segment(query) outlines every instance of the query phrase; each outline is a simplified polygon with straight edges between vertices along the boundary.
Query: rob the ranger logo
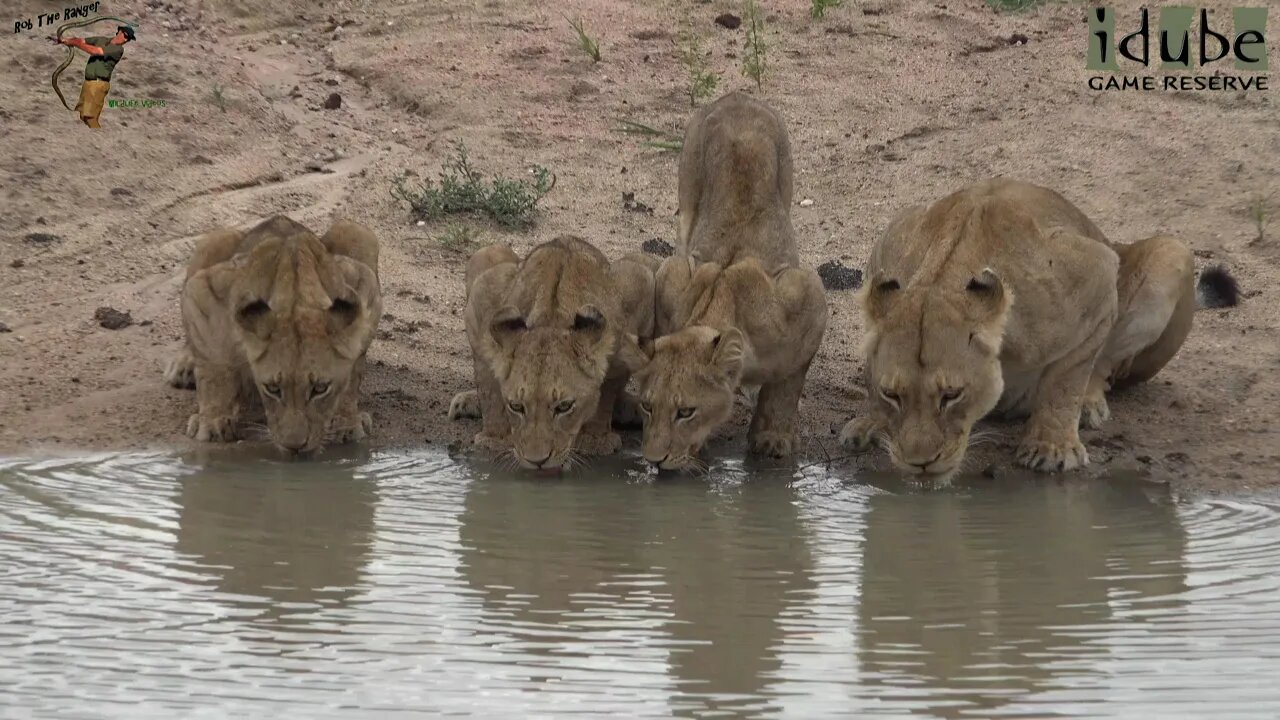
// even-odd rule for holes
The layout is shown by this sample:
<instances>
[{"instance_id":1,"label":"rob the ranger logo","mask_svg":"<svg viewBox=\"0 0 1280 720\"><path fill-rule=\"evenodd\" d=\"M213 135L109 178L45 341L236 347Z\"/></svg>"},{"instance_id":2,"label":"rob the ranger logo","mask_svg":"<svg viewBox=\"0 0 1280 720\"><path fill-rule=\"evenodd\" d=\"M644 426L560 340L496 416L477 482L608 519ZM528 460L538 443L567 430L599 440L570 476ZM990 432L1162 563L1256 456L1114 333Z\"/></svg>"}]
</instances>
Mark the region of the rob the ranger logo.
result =
<instances>
[{"instance_id":1,"label":"rob the ranger logo","mask_svg":"<svg viewBox=\"0 0 1280 720\"><path fill-rule=\"evenodd\" d=\"M1122 72L1131 68L1139 70L1149 68L1158 60L1159 75L1093 75L1088 78L1091 90L1268 90L1268 51L1265 37L1268 8L1233 8L1231 15L1232 27L1228 31L1222 18L1217 19L1218 29L1212 25L1208 9L1190 7L1161 7L1157 34L1153 39L1148 9L1141 10L1139 27L1134 31L1119 37L1116 31L1117 16L1112 8L1091 8L1088 15L1087 70ZM1234 73L1223 73L1220 67L1205 68L1230 58ZM1128 64L1122 68L1121 59L1142 65L1141 69ZM1196 74L1212 69L1213 75Z\"/></svg>"}]
</instances>

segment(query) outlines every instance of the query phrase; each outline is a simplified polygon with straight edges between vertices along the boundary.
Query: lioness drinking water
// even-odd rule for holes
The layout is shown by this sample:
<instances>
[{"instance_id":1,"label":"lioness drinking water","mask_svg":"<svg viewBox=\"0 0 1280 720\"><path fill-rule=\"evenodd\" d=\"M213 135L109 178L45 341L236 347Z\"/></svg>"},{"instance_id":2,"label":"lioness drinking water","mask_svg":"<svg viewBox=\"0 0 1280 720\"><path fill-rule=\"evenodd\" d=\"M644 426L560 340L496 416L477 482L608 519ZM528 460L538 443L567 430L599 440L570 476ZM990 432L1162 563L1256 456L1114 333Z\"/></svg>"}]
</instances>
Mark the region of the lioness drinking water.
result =
<instances>
[{"instance_id":1,"label":"lioness drinking water","mask_svg":"<svg viewBox=\"0 0 1280 720\"><path fill-rule=\"evenodd\" d=\"M695 113L687 126L679 167L679 245L677 254L663 262L657 277L658 338L652 346L652 359L638 374L644 428L643 455L659 469L676 470L699 466L698 453L710 434L730 417L736 390L743 385L761 386L747 439L751 451L780 458L794 453L798 407L805 377L825 330L827 311L821 280L813 270L800 267L789 211L792 197L792 168L788 136L781 117L769 107L745 94L731 93Z\"/></svg>"},{"instance_id":2,"label":"lioness drinking water","mask_svg":"<svg viewBox=\"0 0 1280 720\"><path fill-rule=\"evenodd\" d=\"M189 420L187 434L201 441L230 441L238 438L238 422L247 401L260 397L273 442L292 455L317 450L327 441L344 442L363 439L371 427L371 417L357 408L366 355L381 314L377 240L367 228L349 221L338 221L320 238L286 216L274 216L245 233L232 229L217 230L200 237L182 291L182 313L187 345L166 371L166 380L178 387L195 386L199 409Z\"/></svg>"},{"instance_id":3,"label":"lioness drinking water","mask_svg":"<svg viewBox=\"0 0 1280 720\"><path fill-rule=\"evenodd\" d=\"M525 468L552 470L568 465L577 453L592 455L613 453L621 447L621 439L610 427L614 409L631 374L645 359L637 344L639 338L651 338L653 325L654 262L636 254L612 263L592 245L580 239L566 236L538 246L522 262L508 246L490 246L474 253L466 270L467 301L465 323L474 361L476 389L456 394L448 411L451 419L480 416L484 425L474 442L491 449L510 452Z\"/></svg>"},{"instance_id":4,"label":"lioness drinking water","mask_svg":"<svg viewBox=\"0 0 1280 720\"><path fill-rule=\"evenodd\" d=\"M1030 416L1016 457L1021 464L1042 471L1068 470L1087 464L1088 454L1077 433L1080 423L1096 429L1109 415L1105 392L1114 385L1144 381L1155 375L1178 351L1189 332L1196 303L1191 251L1180 240L1160 235L1128 245L1112 244L1082 212L1052 190L999 178L961 190L928 207L916 206L895 220L874 249L867 269L869 279L862 298L867 324L866 376L871 414L850 421L841 432L841 443L858 450L882 443L896 465L909 472L946 480L961 467L974 422L993 411Z\"/></svg>"}]
</instances>

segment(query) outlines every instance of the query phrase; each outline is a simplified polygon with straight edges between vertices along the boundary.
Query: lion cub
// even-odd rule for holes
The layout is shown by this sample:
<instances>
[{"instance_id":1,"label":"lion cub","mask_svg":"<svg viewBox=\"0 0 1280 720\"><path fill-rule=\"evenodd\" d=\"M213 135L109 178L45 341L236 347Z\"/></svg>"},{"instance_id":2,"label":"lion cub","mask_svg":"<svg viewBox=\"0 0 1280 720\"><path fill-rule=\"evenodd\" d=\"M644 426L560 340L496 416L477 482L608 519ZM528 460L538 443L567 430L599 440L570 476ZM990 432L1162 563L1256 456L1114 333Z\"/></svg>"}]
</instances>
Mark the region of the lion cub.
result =
<instances>
[{"instance_id":1,"label":"lion cub","mask_svg":"<svg viewBox=\"0 0 1280 720\"><path fill-rule=\"evenodd\" d=\"M358 410L358 396L367 352L382 310L377 271L379 244L369 229L350 221L338 221L320 238L287 217L274 216L246 232L223 228L204 235L198 242L182 290L182 313L187 345L166 371L166 379L176 387L195 385L199 410L189 420L187 434L201 441L231 441L237 437L237 422L245 403L255 395L261 398L273 442L291 454L315 451L327 440L342 442L363 439L372 426L370 416Z\"/></svg>"},{"instance_id":2,"label":"lion cub","mask_svg":"<svg viewBox=\"0 0 1280 720\"><path fill-rule=\"evenodd\" d=\"M800 267L789 211L792 197L792 169L788 136L780 115L747 95L732 92L695 113L687 125L679 168L679 245L677 254L663 263L657 275L657 313L659 337L653 344L651 361L638 373L644 426L643 455L658 469L676 470L700 466L697 454L710 434L730 417L736 390L743 385L761 386L748 435L750 451L777 457L790 456L795 448L798 406L805 377L826 328L827 308L822 282L813 270Z\"/></svg>"},{"instance_id":3,"label":"lion cub","mask_svg":"<svg viewBox=\"0 0 1280 720\"><path fill-rule=\"evenodd\" d=\"M593 455L616 452L622 441L611 429L611 416L632 371L646 360L637 345L638 338L650 338L653 330L654 261L634 254L611 264L597 248L578 238L565 236L536 247L522 262L507 246L492 246L479 250L470 258L466 273L467 300L465 322L474 362L476 389L457 394L450 405L449 418L481 416L483 427L474 442L497 451L511 449L522 466L531 469L556 469L567 465L576 452Z\"/></svg>"},{"instance_id":4,"label":"lion cub","mask_svg":"<svg viewBox=\"0 0 1280 720\"><path fill-rule=\"evenodd\" d=\"M1159 235L1130 245L1112 244L1082 212L1052 190L1000 178L961 190L930 206L912 208L896 220L872 252L863 302L868 328L866 375L872 406L870 417L851 420L841 433L841 443L859 450L881 440L896 465L910 472L946 480L961 467L973 423L992 411L1030 416L1017 455L1020 464L1046 472L1087 465L1088 455L1078 436L1078 426L1098 427L1109 415L1104 393L1114 384L1151 379L1175 354L1189 333L1195 304L1192 254L1183 242Z\"/></svg>"}]
</instances>

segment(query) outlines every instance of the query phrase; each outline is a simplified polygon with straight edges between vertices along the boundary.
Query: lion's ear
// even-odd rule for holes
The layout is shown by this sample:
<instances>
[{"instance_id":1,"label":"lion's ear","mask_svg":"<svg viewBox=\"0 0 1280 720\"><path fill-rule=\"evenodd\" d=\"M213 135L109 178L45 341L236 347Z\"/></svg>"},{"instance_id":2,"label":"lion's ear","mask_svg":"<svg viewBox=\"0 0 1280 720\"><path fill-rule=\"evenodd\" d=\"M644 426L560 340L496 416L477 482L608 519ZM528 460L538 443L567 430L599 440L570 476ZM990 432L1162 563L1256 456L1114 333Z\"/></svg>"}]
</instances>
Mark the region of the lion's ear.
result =
<instances>
[{"instance_id":1,"label":"lion's ear","mask_svg":"<svg viewBox=\"0 0 1280 720\"><path fill-rule=\"evenodd\" d=\"M900 297L901 285L897 279L888 277L882 270L878 270L872 276L863 293L862 304L868 320L872 323L878 323L882 321L895 301Z\"/></svg>"},{"instance_id":2,"label":"lion's ear","mask_svg":"<svg viewBox=\"0 0 1280 720\"><path fill-rule=\"evenodd\" d=\"M495 342L504 349L509 349L515 342L519 335L526 331L528 327L523 316L515 306L505 306L494 313L490 322L490 334Z\"/></svg>"},{"instance_id":3,"label":"lion's ear","mask_svg":"<svg viewBox=\"0 0 1280 720\"><path fill-rule=\"evenodd\" d=\"M1011 298L1002 281L992 269L986 268L979 274L968 281L965 288L965 304L972 319L981 322L999 321L1008 310Z\"/></svg>"},{"instance_id":4,"label":"lion's ear","mask_svg":"<svg viewBox=\"0 0 1280 720\"><path fill-rule=\"evenodd\" d=\"M265 339L269 337L274 326L271 308L266 300L251 297L240 302L235 312L235 320L246 334Z\"/></svg>"},{"instance_id":5,"label":"lion's ear","mask_svg":"<svg viewBox=\"0 0 1280 720\"><path fill-rule=\"evenodd\" d=\"M583 304L574 315L572 329L575 334L586 339L593 344L598 342L604 337L607 324L606 318L597 306L590 304Z\"/></svg>"},{"instance_id":6,"label":"lion's ear","mask_svg":"<svg viewBox=\"0 0 1280 720\"><path fill-rule=\"evenodd\" d=\"M328 311L329 321L331 332L347 328L359 318L360 310L360 304L358 299L333 298Z\"/></svg>"},{"instance_id":7,"label":"lion's ear","mask_svg":"<svg viewBox=\"0 0 1280 720\"><path fill-rule=\"evenodd\" d=\"M741 377L744 365L744 351L745 345L743 333L738 328L731 328L714 336L711 342L712 346L712 365L728 379L731 383L736 385Z\"/></svg>"},{"instance_id":8,"label":"lion's ear","mask_svg":"<svg viewBox=\"0 0 1280 720\"><path fill-rule=\"evenodd\" d=\"M977 343L990 354L995 355L1000 352L1005 324L1012 301L1012 294L993 270L988 268L967 282L964 292L964 311L968 317L976 326L970 334L970 343Z\"/></svg>"}]
</instances>

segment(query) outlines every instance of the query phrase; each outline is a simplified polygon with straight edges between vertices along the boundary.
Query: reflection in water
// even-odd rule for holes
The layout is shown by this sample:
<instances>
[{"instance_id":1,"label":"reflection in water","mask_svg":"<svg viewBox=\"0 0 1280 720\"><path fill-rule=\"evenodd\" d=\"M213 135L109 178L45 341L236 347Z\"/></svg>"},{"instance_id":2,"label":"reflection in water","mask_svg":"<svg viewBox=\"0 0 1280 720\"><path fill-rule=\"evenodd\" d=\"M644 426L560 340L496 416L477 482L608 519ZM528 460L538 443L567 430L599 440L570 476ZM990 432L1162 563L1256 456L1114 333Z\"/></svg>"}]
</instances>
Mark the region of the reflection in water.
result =
<instances>
[{"instance_id":1,"label":"reflection in water","mask_svg":"<svg viewBox=\"0 0 1280 720\"><path fill-rule=\"evenodd\" d=\"M951 491L873 495L867 511L859 624L861 628L863 678L872 697L903 700L928 692L933 715L986 717L1034 692L1080 684L1079 676L1102 671L1110 650L1085 629L1097 629L1112 620L1115 605L1140 605L1167 613L1180 613L1186 576L1182 562L1186 540L1168 493L1138 482L1055 483L1017 478L993 487L991 482Z\"/></svg>"},{"instance_id":2,"label":"reflection in water","mask_svg":"<svg viewBox=\"0 0 1280 720\"><path fill-rule=\"evenodd\" d=\"M484 592L493 620L512 627L512 663L530 656L609 650L609 637L627 636L626 654L644 653L644 648L661 648L675 686L670 704L676 714L701 715L711 711L742 712L765 709L766 687L781 665L778 654L785 637L780 616L813 588L808 540L795 512L798 499L782 477L711 489L701 480L681 479L626 486L612 480L588 479L551 483L493 479L473 485L466 498L461 532L462 570L468 583ZM560 635L573 626L571 637Z\"/></svg>"},{"instance_id":3,"label":"reflection in water","mask_svg":"<svg viewBox=\"0 0 1280 720\"><path fill-rule=\"evenodd\" d=\"M1173 502L1149 485L1019 478L922 493L896 481L874 486L818 468L748 472L736 461L718 466L713 479L650 480L617 466L554 481L502 476L428 452L297 464L241 458L192 463L157 454L0 463L0 716L78 718L271 717L340 718L425 717L905 717L1280 717L1280 510L1265 501Z\"/></svg>"},{"instance_id":4,"label":"reflection in water","mask_svg":"<svg viewBox=\"0 0 1280 720\"><path fill-rule=\"evenodd\" d=\"M261 606L260 620L287 623L306 619L315 608L341 608L360 592L363 569L370 555L377 493L374 479L358 476L350 463L315 463L303 474L291 463L260 464L251 474L238 464L214 463L179 479L176 551L193 559L202 573L215 575L217 590L237 597L237 607ZM261 604L245 600L244 595L262 599Z\"/></svg>"}]
</instances>

